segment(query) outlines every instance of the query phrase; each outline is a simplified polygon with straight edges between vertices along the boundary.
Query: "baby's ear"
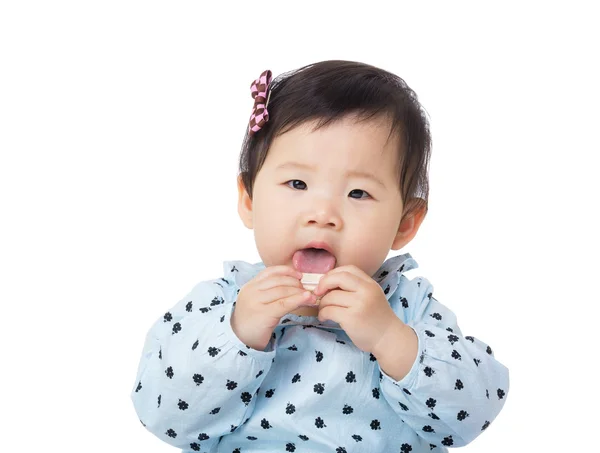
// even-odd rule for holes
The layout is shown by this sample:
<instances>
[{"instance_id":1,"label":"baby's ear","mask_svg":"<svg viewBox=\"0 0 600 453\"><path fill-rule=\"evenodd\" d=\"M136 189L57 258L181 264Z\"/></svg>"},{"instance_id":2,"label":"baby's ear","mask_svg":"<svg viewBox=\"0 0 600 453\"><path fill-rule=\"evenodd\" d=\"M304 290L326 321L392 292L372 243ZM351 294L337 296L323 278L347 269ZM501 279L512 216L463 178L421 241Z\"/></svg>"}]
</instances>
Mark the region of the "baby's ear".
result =
<instances>
[{"instance_id":1,"label":"baby's ear","mask_svg":"<svg viewBox=\"0 0 600 453\"><path fill-rule=\"evenodd\" d=\"M239 175L237 179L238 195L238 213L244 225L249 229L253 229L252 202L245 187L243 182L242 175Z\"/></svg>"},{"instance_id":2,"label":"baby's ear","mask_svg":"<svg viewBox=\"0 0 600 453\"><path fill-rule=\"evenodd\" d=\"M411 206L406 209L391 248L393 250L400 250L410 242L416 235L424 219L427 212L427 206L423 203L416 203L415 205Z\"/></svg>"}]
</instances>

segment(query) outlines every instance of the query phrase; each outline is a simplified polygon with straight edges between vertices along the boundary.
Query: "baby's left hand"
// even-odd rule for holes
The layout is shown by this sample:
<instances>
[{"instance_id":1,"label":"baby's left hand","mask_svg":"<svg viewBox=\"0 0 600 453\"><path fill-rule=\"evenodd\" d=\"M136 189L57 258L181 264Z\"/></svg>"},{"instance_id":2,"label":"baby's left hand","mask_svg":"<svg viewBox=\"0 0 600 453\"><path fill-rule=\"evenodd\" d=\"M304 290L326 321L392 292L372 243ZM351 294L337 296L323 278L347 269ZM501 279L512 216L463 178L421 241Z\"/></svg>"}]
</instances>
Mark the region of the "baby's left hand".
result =
<instances>
[{"instance_id":1,"label":"baby's left hand","mask_svg":"<svg viewBox=\"0 0 600 453\"><path fill-rule=\"evenodd\" d=\"M336 322L341 326L356 346L363 351L372 353L379 341L389 330L397 327L400 320L393 311L380 285L363 271L354 265L346 265L332 270L322 277L313 294L321 298L318 319L322 322L328 320Z\"/></svg>"}]
</instances>

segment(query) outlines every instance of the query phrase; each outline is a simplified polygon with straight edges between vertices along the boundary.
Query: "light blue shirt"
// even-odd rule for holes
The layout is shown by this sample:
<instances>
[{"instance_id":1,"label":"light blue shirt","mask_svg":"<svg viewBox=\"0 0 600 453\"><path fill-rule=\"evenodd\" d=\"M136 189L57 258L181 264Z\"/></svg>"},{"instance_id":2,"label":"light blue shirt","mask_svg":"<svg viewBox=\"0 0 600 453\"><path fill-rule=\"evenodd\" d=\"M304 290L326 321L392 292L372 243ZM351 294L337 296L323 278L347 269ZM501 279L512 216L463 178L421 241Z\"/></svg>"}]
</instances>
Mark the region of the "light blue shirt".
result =
<instances>
[{"instance_id":1,"label":"light blue shirt","mask_svg":"<svg viewBox=\"0 0 600 453\"><path fill-rule=\"evenodd\" d=\"M411 255L407 253L387 259L373 277L382 288L395 314L416 332L418 339L418 355L409 373L398 382L383 372L374 356L357 348L337 323L289 314L281 319L265 351L251 349L240 341L231 328L230 320L240 288L265 268L264 263L251 264L241 261L224 261L224 278L201 282L152 326L147 336L131 398L142 425L162 440L185 451L240 453L267 452L388 453L446 452L447 448L464 446L485 430L503 408L509 388L509 370L496 359L490 346L471 336L463 336L457 324L455 315L433 297L433 286L423 277L408 279L403 273L419 267ZM390 344L390 349L403 346Z\"/></svg>"}]
</instances>

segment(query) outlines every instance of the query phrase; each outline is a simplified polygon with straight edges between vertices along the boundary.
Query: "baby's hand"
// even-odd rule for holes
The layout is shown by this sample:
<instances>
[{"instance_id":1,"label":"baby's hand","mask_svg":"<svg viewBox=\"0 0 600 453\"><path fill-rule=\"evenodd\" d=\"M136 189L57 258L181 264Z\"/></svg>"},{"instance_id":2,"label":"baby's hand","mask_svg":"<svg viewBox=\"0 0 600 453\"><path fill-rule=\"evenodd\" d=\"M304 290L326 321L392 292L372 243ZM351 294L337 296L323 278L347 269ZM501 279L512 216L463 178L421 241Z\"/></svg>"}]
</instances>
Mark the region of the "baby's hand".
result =
<instances>
[{"instance_id":1,"label":"baby's hand","mask_svg":"<svg viewBox=\"0 0 600 453\"><path fill-rule=\"evenodd\" d=\"M241 288L237 298L236 305L231 320L231 325L234 332L243 343L257 350L263 351L269 342L273 331L283 316L302 306L313 305L316 301L316 296L311 292L304 289L300 281L303 274L288 266L281 265L266 268Z\"/></svg>"}]
</instances>

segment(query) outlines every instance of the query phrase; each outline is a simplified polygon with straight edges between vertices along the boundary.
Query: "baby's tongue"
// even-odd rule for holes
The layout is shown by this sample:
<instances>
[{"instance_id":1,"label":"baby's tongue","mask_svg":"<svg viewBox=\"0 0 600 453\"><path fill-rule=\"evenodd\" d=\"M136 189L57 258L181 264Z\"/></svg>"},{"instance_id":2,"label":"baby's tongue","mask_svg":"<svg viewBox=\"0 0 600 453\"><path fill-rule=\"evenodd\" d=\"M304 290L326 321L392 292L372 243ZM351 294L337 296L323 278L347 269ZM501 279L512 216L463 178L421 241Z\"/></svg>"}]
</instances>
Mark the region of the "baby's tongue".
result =
<instances>
[{"instance_id":1,"label":"baby's tongue","mask_svg":"<svg viewBox=\"0 0 600 453\"><path fill-rule=\"evenodd\" d=\"M303 273L313 273L324 274L335 267L336 259L332 254L325 250L319 249L310 248L306 249L303 249L296 252L293 257L293 264L296 270Z\"/></svg>"}]
</instances>

